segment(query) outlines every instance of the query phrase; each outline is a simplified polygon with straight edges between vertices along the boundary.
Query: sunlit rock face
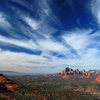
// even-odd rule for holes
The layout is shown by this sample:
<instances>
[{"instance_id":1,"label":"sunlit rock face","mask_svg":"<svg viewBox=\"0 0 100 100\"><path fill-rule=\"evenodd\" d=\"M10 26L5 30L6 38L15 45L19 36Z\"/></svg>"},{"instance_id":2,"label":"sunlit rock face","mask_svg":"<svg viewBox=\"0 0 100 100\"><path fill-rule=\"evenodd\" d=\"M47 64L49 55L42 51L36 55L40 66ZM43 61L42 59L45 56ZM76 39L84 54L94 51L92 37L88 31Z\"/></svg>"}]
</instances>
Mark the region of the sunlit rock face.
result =
<instances>
[{"instance_id":1,"label":"sunlit rock face","mask_svg":"<svg viewBox=\"0 0 100 100\"><path fill-rule=\"evenodd\" d=\"M20 87L22 85L16 84L11 81L6 77L2 74L0 74L0 84L4 85L3 87L8 90L12 90L11 91L15 89L16 88ZM4 83L5 84L3 84L3 83Z\"/></svg>"},{"instance_id":2,"label":"sunlit rock face","mask_svg":"<svg viewBox=\"0 0 100 100\"><path fill-rule=\"evenodd\" d=\"M6 83L4 82L9 83L12 82L4 76L5 75L0 74L0 83Z\"/></svg>"},{"instance_id":3,"label":"sunlit rock face","mask_svg":"<svg viewBox=\"0 0 100 100\"><path fill-rule=\"evenodd\" d=\"M78 70L79 69L74 70L68 67L62 71L57 74L60 75L65 75L70 76L81 75L84 73Z\"/></svg>"},{"instance_id":4,"label":"sunlit rock face","mask_svg":"<svg viewBox=\"0 0 100 100\"><path fill-rule=\"evenodd\" d=\"M14 84L6 84L5 86L7 89L12 91L17 88L21 86L22 85Z\"/></svg>"},{"instance_id":5,"label":"sunlit rock face","mask_svg":"<svg viewBox=\"0 0 100 100\"><path fill-rule=\"evenodd\" d=\"M96 82L100 82L100 76L99 76L97 77L96 78Z\"/></svg>"},{"instance_id":6,"label":"sunlit rock face","mask_svg":"<svg viewBox=\"0 0 100 100\"><path fill-rule=\"evenodd\" d=\"M61 77L66 79L67 78L68 80L71 76L71 78L74 77L86 78L93 77L93 74L84 70L80 71L79 69L74 70L71 68L68 67L66 68L62 71L57 74L57 76L61 76Z\"/></svg>"},{"instance_id":7,"label":"sunlit rock face","mask_svg":"<svg viewBox=\"0 0 100 100\"><path fill-rule=\"evenodd\" d=\"M100 75L100 72L99 72L97 73L96 74L96 75Z\"/></svg>"}]
</instances>

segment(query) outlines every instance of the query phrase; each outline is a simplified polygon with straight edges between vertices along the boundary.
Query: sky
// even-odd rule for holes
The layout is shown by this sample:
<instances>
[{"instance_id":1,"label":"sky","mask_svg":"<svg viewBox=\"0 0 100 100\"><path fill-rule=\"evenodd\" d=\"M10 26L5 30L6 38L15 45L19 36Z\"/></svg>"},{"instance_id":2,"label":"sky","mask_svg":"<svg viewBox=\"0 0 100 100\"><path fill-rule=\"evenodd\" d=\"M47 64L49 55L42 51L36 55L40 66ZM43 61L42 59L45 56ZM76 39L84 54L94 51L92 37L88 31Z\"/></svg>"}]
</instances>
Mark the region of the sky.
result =
<instances>
[{"instance_id":1,"label":"sky","mask_svg":"<svg viewBox=\"0 0 100 100\"><path fill-rule=\"evenodd\" d=\"M46 73L55 73L60 71L67 67L70 67L74 69L78 68L79 69L84 69L88 70L95 69L100 69L100 0L0 0L0 70L7 71L14 71L28 73L37 73L41 74Z\"/></svg>"}]
</instances>

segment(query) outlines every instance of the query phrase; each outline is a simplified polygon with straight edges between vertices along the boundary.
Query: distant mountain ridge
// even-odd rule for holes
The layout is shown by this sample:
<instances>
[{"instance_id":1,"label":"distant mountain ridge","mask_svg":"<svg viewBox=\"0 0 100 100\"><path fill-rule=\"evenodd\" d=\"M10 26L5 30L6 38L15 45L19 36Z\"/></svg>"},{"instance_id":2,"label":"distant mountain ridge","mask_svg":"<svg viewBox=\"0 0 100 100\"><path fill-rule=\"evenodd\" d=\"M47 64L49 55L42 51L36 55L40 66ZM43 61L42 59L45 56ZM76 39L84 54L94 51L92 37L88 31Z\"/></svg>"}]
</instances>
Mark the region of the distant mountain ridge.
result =
<instances>
[{"instance_id":1,"label":"distant mountain ridge","mask_svg":"<svg viewBox=\"0 0 100 100\"><path fill-rule=\"evenodd\" d=\"M95 74L99 73L100 75L100 70L89 70L88 72Z\"/></svg>"},{"instance_id":2,"label":"distant mountain ridge","mask_svg":"<svg viewBox=\"0 0 100 100\"><path fill-rule=\"evenodd\" d=\"M0 71L1 74L8 75L14 75L18 76L23 75L27 75L24 73L13 71Z\"/></svg>"},{"instance_id":3,"label":"distant mountain ridge","mask_svg":"<svg viewBox=\"0 0 100 100\"><path fill-rule=\"evenodd\" d=\"M44 74L32 73L26 73L22 72L10 71L0 71L0 73L5 75L12 76L20 76L24 75L28 76L37 75L42 75Z\"/></svg>"}]
</instances>

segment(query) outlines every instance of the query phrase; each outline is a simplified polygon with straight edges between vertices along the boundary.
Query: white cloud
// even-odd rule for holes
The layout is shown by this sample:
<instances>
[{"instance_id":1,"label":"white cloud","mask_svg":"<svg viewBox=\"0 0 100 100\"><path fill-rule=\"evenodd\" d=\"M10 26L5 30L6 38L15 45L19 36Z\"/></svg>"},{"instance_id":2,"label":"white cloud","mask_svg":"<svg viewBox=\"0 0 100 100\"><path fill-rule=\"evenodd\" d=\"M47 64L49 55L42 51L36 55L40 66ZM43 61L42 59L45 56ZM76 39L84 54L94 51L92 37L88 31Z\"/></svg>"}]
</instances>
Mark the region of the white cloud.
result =
<instances>
[{"instance_id":1,"label":"white cloud","mask_svg":"<svg viewBox=\"0 0 100 100\"><path fill-rule=\"evenodd\" d=\"M3 29L11 28L11 26L9 22L7 20L6 15L0 12L0 27L5 28Z\"/></svg>"},{"instance_id":2,"label":"white cloud","mask_svg":"<svg viewBox=\"0 0 100 100\"><path fill-rule=\"evenodd\" d=\"M99 54L99 53L98 49L87 48L87 46L91 45L91 44L95 43L95 46L97 43L99 43L92 39L96 37L93 35L89 35L87 34L91 32L91 30L86 31L84 30L77 30L75 31L70 32L70 34L62 36L62 37L66 42L68 44L73 48L80 54L81 58L79 60L76 56L76 59L70 58L64 59L51 56L49 51L59 52L60 54L64 54L65 56L69 55L68 57L74 53L70 52L69 53L70 49L66 47L62 44L56 41L51 39L49 36L44 40L41 39L37 40L37 44L31 40L19 40L5 37L1 35L0 36L0 41L3 42L4 42L18 46L24 47L33 50L42 50L42 55L39 56L31 55L23 53L16 53L8 51L4 51L0 50L0 65L2 70L12 70L21 71L22 68L25 73L27 69L28 71L26 72L41 73L42 70L42 73L50 72L48 70L50 69L51 71L51 72L55 72L59 71L65 67L67 67L64 65L72 65L77 67L78 66L84 66L79 68L82 69L84 69L84 67L88 69L87 66L93 66L91 69L96 67L97 69L100 63ZM44 58L44 56L48 56L52 59L50 60L49 60L46 58ZM55 66L55 68L50 68L50 65L51 66ZM37 62L39 63L34 63ZM80 34L81 32L81 36Z\"/></svg>"},{"instance_id":3,"label":"white cloud","mask_svg":"<svg viewBox=\"0 0 100 100\"><path fill-rule=\"evenodd\" d=\"M94 48L90 46L99 46L100 42L96 40L97 36L98 35L93 34L95 35L89 35L90 32L91 34L91 30L76 30L78 31L73 31L69 33L71 34L64 35L63 38L65 40L66 44L70 45L74 50L77 50L75 51L79 54L80 58L77 58L77 55L75 60L74 58L74 60L73 59L69 60L68 58L68 62L69 61L68 63L72 65L77 66L82 66L86 69L91 68L89 69L95 68L93 69L97 68L99 69L98 67L100 63L100 55L99 55L100 53L98 49L99 48ZM72 62L72 64L70 63L69 62L73 61L72 60L75 62ZM73 52L69 53L72 54L72 53Z\"/></svg>"},{"instance_id":4,"label":"white cloud","mask_svg":"<svg viewBox=\"0 0 100 100\"><path fill-rule=\"evenodd\" d=\"M68 60L68 61L54 57L50 56L52 57L52 61L50 61L42 56L42 55L39 56L26 54L24 53L18 53L7 51L4 51L0 52L0 69L3 70L17 71L20 72L31 73L35 74L33 73L52 73L60 71L60 70L64 68L61 67L63 63L70 63L68 64L75 62L71 60L72 61ZM54 66L55 66L54 68L50 68L50 67ZM35 63L35 62L39 62L40 63Z\"/></svg>"},{"instance_id":5,"label":"white cloud","mask_svg":"<svg viewBox=\"0 0 100 100\"><path fill-rule=\"evenodd\" d=\"M25 22L25 23L31 27L31 29L27 28L26 29L22 27L22 31L23 31L22 33L27 35L28 36L34 37L35 35L36 34L38 36L37 34L41 34L40 35L45 37L47 35L53 33L57 31L57 29L51 26L50 23L53 22L59 25L61 25L61 24L54 14L52 12L50 6L49 8L50 1L49 1L40 0L35 2L39 4L36 5L38 6L37 15L39 18L37 19L34 18L27 13L23 13L21 10L17 9L17 15L19 15L19 18ZM30 11L34 11L33 9L34 7L32 6L30 7L25 4L27 3L23 3L20 1L13 1L19 3L24 6L28 8ZM24 26L22 25L20 24L20 26ZM35 31L36 33L34 33Z\"/></svg>"},{"instance_id":6,"label":"white cloud","mask_svg":"<svg viewBox=\"0 0 100 100\"><path fill-rule=\"evenodd\" d=\"M39 40L38 43L40 46L42 48L46 50L54 51L57 52L61 52L65 50L66 48L61 44L57 42L50 39L46 39L48 40Z\"/></svg>"},{"instance_id":7,"label":"white cloud","mask_svg":"<svg viewBox=\"0 0 100 100\"><path fill-rule=\"evenodd\" d=\"M100 0L92 0L91 3L91 8L92 12L98 23L99 25L100 23Z\"/></svg>"},{"instance_id":8,"label":"white cloud","mask_svg":"<svg viewBox=\"0 0 100 100\"><path fill-rule=\"evenodd\" d=\"M32 70L34 74L36 70L36 68L34 71L34 67L38 67L43 65L39 65L32 63L29 62L32 61L38 61L42 62L46 61L46 59L40 56L26 54L24 53L18 53L7 51L3 51L1 52L0 53L0 69L5 70L13 70L25 72L26 70L27 69L31 71L32 73ZM32 67L30 69L26 68L28 67ZM23 69L24 70L19 70L19 69Z\"/></svg>"},{"instance_id":9,"label":"white cloud","mask_svg":"<svg viewBox=\"0 0 100 100\"><path fill-rule=\"evenodd\" d=\"M39 2L40 9L42 9L45 15L43 16L49 16L51 11L48 5L48 1L40 0L42 2Z\"/></svg>"},{"instance_id":10,"label":"white cloud","mask_svg":"<svg viewBox=\"0 0 100 100\"><path fill-rule=\"evenodd\" d=\"M38 55L32 55L24 53L20 53L8 51L2 51L1 49L0 54L0 69L3 70L18 71L18 72L35 73L53 73L57 72L61 70L65 67L67 67L66 65L76 66L72 68L88 69L91 69L96 68L100 69L98 67L99 64L100 66L100 58L97 58L97 55L99 51L95 50L97 49L91 49L93 50L88 50L86 54L85 53L82 59L63 59L48 55L51 57L51 60L48 59L43 56L45 55L36 56ZM53 66L54 66L54 68L50 68ZM88 65L89 67L90 68L87 67ZM91 68L90 67L90 66L92 66Z\"/></svg>"},{"instance_id":11,"label":"white cloud","mask_svg":"<svg viewBox=\"0 0 100 100\"><path fill-rule=\"evenodd\" d=\"M12 44L18 46L19 46L33 50L38 49L37 45L31 40L19 40L5 37L1 35L0 36L0 41L6 43Z\"/></svg>"},{"instance_id":12,"label":"white cloud","mask_svg":"<svg viewBox=\"0 0 100 100\"><path fill-rule=\"evenodd\" d=\"M35 19L30 17L31 16L26 16L23 14L22 16L21 14L21 18L20 16L21 20L22 20L28 25L32 28L30 29L28 28L24 29L23 27L22 31L23 29L23 34L27 34L25 35L32 37L30 38L34 37L32 38L36 37L40 38L37 36L41 35L40 36L46 37L46 35L48 35L52 33L57 31L57 30L49 25L49 21L51 20L49 20L42 14L40 14L40 19L38 20ZM43 19L42 17L43 15Z\"/></svg>"},{"instance_id":13,"label":"white cloud","mask_svg":"<svg viewBox=\"0 0 100 100\"><path fill-rule=\"evenodd\" d=\"M33 50L40 50L44 52L45 52L49 51L47 50L56 52L60 52L64 53L61 51L65 51L66 50L67 52L68 49L64 47L64 45L50 39L44 40L40 40L40 38L37 42L37 44L31 40L21 40L9 38L5 37L1 35L0 36L0 41L6 43L13 45L19 46L22 47Z\"/></svg>"},{"instance_id":14,"label":"white cloud","mask_svg":"<svg viewBox=\"0 0 100 100\"><path fill-rule=\"evenodd\" d=\"M63 40L64 38L65 43L69 45L70 47L71 45L71 48L75 50L78 54L80 56L82 56L85 52L88 46L92 44L93 42L94 41L90 39L92 38L91 35L88 34L91 32L91 29L87 30L83 30L77 29L75 30L70 32L66 32L68 33L62 36ZM70 54L71 56L72 51Z\"/></svg>"},{"instance_id":15,"label":"white cloud","mask_svg":"<svg viewBox=\"0 0 100 100\"><path fill-rule=\"evenodd\" d=\"M80 34L69 34L71 35L67 35L63 37L67 44L68 44L72 47L77 50L82 49L86 47L86 43L88 39L87 40L87 36L83 34L84 35Z\"/></svg>"},{"instance_id":16,"label":"white cloud","mask_svg":"<svg viewBox=\"0 0 100 100\"><path fill-rule=\"evenodd\" d=\"M94 48L89 48L83 55L80 61L80 65L84 66L86 69L95 69L99 69L100 63L100 54L99 56L100 52L98 49ZM89 65L89 68L88 67Z\"/></svg>"},{"instance_id":17,"label":"white cloud","mask_svg":"<svg viewBox=\"0 0 100 100\"><path fill-rule=\"evenodd\" d=\"M40 27L38 27L40 23L37 21L33 19L28 17L24 17L23 19L29 26L35 30L36 30Z\"/></svg>"},{"instance_id":18,"label":"white cloud","mask_svg":"<svg viewBox=\"0 0 100 100\"><path fill-rule=\"evenodd\" d=\"M19 72L34 73L52 73L60 71L61 70L58 70L62 68L60 66L66 61L64 61L61 59L54 57L50 56L52 57L52 61L50 61L46 58L41 55L39 56L26 54L24 53L20 53L8 51L4 51L0 52L0 69L3 70L17 71ZM53 66L54 66L56 67L53 68L49 68ZM35 62L39 62L40 63L35 63Z\"/></svg>"}]
</instances>

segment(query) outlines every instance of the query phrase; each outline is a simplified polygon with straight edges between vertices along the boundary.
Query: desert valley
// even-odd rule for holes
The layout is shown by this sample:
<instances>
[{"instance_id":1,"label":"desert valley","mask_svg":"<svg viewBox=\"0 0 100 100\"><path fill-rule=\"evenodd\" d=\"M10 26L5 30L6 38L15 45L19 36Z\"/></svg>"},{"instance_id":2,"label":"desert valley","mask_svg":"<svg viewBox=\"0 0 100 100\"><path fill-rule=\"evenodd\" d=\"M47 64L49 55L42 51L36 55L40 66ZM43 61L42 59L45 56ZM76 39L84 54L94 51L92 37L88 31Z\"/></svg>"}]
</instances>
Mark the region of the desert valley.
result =
<instances>
[{"instance_id":1,"label":"desert valley","mask_svg":"<svg viewBox=\"0 0 100 100\"><path fill-rule=\"evenodd\" d=\"M17 76L8 75L10 76L5 76L2 74L0 74L0 100L99 100L100 98L100 70L93 70L87 71L83 70L81 71L77 69L75 70L72 69L67 67L67 68L62 71L55 74L41 75L27 75Z\"/></svg>"}]
</instances>

